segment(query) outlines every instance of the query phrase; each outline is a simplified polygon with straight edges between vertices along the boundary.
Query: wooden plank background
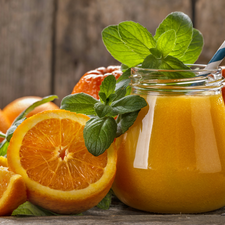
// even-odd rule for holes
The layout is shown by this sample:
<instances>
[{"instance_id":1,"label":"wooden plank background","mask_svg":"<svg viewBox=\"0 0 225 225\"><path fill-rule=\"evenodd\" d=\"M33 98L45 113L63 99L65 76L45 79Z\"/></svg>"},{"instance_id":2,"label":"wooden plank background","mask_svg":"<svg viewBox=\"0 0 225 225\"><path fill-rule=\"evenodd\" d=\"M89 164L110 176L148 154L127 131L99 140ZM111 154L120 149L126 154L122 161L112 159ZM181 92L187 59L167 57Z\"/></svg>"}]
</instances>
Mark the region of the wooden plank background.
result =
<instances>
[{"instance_id":1,"label":"wooden plank background","mask_svg":"<svg viewBox=\"0 0 225 225\"><path fill-rule=\"evenodd\" d=\"M62 98L71 93L74 86L82 75L87 71L98 67L118 64L107 51L104 46L101 39L101 32L106 26L118 23L125 20L132 20L141 24L147 28L153 35L159 23L171 12L176 11L182 11L190 16L195 27L199 29L203 34L205 42L204 48L201 56L198 61L200 63L207 63L224 40L225 34L225 16L224 12L225 4L224 0L128 0L0 0L0 108L2 108L14 99L24 96L34 95L43 97L52 94L56 94L60 98L55 102L59 105Z\"/></svg>"}]
</instances>

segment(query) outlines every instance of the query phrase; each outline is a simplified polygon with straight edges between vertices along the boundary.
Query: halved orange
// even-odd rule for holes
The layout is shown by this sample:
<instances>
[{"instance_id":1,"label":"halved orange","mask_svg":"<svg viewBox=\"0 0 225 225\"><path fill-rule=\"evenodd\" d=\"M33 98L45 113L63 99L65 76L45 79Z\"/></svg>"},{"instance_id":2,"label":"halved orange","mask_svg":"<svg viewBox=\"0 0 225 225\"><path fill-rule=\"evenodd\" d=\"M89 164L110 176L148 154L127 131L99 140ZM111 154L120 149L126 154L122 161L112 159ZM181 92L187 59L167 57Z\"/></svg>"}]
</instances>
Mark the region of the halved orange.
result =
<instances>
[{"instance_id":1,"label":"halved orange","mask_svg":"<svg viewBox=\"0 0 225 225\"><path fill-rule=\"evenodd\" d=\"M22 176L9 171L7 167L0 166L0 216L11 215L12 211L16 209L20 204L24 203L27 199L26 193L26 189Z\"/></svg>"},{"instance_id":2,"label":"halved orange","mask_svg":"<svg viewBox=\"0 0 225 225\"><path fill-rule=\"evenodd\" d=\"M89 117L63 110L52 110L39 113L25 120L15 131L9 145L7 155L9 168L16 173L21 174L26 184L28 191L28 198L30 202L55 212L63 214L79 213L91 208L100 202L110 189L113 182L116 170L117 154L113 143L108 150L100 156L96 157L89 153L85 146L83 136L83 129Z\"/></svg>"}]
</instances>

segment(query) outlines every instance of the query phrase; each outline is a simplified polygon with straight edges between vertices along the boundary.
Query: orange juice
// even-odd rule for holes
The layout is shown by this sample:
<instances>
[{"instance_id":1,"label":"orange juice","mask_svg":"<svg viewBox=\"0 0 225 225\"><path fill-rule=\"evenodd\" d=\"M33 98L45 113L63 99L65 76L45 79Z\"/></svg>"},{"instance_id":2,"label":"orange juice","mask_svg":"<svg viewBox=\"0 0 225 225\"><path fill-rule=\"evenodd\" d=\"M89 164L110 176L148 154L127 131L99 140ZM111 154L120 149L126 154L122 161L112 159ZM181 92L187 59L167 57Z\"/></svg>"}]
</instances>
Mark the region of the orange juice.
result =
<instances>
[{"instance_id":1,"label":"orange juice","mask_svg":"<svg viewBox=\"0 0 225 225\"><path fill-rule=\"evenodd\" d=\"M126 204L137 209L153 212L162 213L195 213L204 212L217 209L225 205L225 108L221 93L219 92L214 94L156 95L153 94L143 95L149 105L141 110L136 121L130 129L118 139L118 157L117 172L113 187L114 192L119 199Z\"/></svg>"}]
</instances>

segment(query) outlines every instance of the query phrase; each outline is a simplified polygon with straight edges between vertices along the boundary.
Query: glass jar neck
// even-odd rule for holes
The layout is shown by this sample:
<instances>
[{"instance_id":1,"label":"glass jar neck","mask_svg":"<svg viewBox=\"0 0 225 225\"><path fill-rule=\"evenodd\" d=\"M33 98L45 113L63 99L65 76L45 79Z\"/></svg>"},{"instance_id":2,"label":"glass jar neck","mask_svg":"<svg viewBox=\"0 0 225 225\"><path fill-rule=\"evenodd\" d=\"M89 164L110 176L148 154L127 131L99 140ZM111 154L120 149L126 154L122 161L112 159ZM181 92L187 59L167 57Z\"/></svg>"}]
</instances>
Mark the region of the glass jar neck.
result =
<instances>
[{"instance_id":1,"label":"glass jar neck","mask_svg":"<svg viewBox=\"0 0 225 225\"><path fill-rule=\"evenodd\" d=\"M142 95L145 94L170 95L180 95L184 94L203 95L209 95L216 94L220 93L223 86L224 79L222 76L222 70L220 67L216 69L212 70L205 70L205 65L189 65L191 70L166 70L152 69L148 69L137 67L132 68L131 81L132 91L133 93Z\"/></svg>"}]
</instances>

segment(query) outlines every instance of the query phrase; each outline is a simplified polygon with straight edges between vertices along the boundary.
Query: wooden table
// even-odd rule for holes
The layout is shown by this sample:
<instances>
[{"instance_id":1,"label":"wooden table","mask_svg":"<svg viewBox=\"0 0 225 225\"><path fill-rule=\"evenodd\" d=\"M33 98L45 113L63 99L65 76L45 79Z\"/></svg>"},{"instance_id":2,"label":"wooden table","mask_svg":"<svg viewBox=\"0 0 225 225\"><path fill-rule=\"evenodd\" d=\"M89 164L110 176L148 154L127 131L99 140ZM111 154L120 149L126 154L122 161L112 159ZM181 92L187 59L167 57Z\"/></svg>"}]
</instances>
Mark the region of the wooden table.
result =
<instances>
[{"instance_id":1,"label":"wooden table","mask_svg":"<svg viewBox=\"0 0 225 225\"><path fill-rule=\"evenodd\" d=\"M125 205L118 200L113 198L112 204L109 210L102 210L95 207L83 213L83 215L77 216L59 216L37 217L0 217L0 225L20 225L24 224L35 225L50 225L48 224L60 225L65 224L70 225L99 225L97 224L106 225L170 225L225 225L225 207L215 211L202 214L156 214L139 211Z\"/></svg>"}]
</instances>

